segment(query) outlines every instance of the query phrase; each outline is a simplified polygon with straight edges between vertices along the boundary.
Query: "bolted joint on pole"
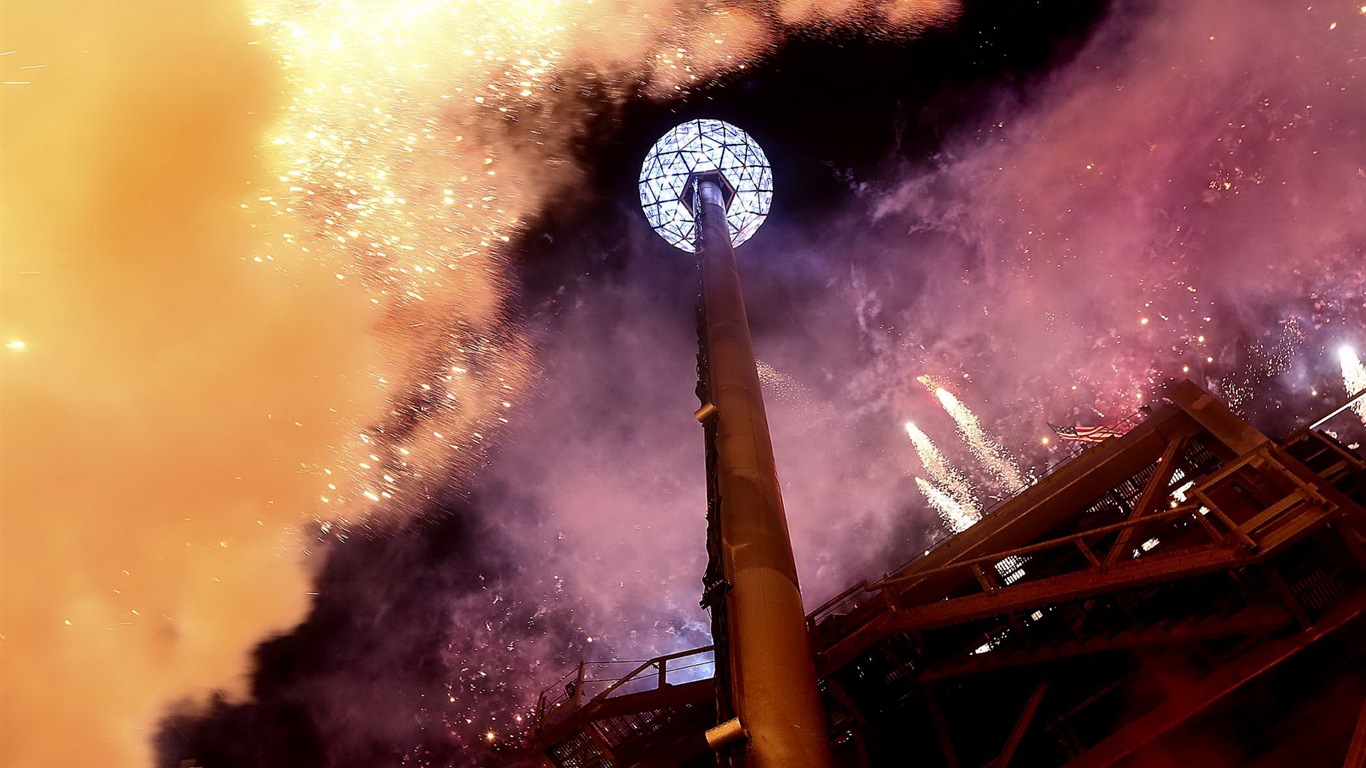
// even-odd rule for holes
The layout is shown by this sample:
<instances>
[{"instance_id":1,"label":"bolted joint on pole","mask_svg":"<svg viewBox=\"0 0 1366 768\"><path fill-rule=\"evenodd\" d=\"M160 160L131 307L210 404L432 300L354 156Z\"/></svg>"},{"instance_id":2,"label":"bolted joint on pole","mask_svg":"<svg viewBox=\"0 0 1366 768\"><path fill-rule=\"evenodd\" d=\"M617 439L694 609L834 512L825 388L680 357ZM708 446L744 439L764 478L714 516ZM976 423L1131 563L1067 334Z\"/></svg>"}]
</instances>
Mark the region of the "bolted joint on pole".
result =
<instances>
[{"instance_id":1,"label":"bolted joint on pole","mask_svg":"<svg viewBox=\"0 0 1366 768\"><path fill-rule=\"evenodd\" d=\"M711 419L716 416L718 410L714 404L710 403L706 403L693 413L695 420L702 424L706 424Z\"/></svg>"},{"instance_id":2,"label":"bolted joint on pole","mask_svg":"<svg viewBox=\"0 0 1366 768\"><path fill-rule=\"evenodd\" d=\"M707 730L705 736L708 746L714 751L719 751L740 741L747 737L740 719L736 717Z\"/></svg>"}]
</instances>

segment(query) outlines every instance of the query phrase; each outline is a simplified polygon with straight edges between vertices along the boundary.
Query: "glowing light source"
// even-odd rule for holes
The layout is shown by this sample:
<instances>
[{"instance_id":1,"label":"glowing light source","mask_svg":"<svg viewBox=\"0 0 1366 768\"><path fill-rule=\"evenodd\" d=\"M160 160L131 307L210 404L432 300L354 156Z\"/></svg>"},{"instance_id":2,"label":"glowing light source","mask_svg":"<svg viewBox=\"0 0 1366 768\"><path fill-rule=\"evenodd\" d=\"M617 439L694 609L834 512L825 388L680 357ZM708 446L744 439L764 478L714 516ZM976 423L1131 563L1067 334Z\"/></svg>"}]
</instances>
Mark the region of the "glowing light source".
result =
<instances>
[{"instance_id":1,"label":"glowing light source","mask_svg":"<svg viewBox=\"0 0 1366 768\"><path fill-rule=\"evenodd\" d=\"M648 152L639 179L641 205L652 228L672 246L693 253L694 215L684 201L689 179L694 174L719 171L734 192L727 211L727 219L732 245L737 246L749 239L764 221L771 206L773 185L771 168L766 157L756 142L738 127L719 120L699 119L683 123L666 133Z\"/></svg>"},{"instance_id":2,"label":"glowing light source","mask_svg":"<svg viewBox=\"0 0 1366 768\"><path fill-rule=\"evenodd\" d=\"M15 340L7 343L5 346L12 350L24 350L26 347L26 343L21 340Z\"/></svg>"}]
</instances>

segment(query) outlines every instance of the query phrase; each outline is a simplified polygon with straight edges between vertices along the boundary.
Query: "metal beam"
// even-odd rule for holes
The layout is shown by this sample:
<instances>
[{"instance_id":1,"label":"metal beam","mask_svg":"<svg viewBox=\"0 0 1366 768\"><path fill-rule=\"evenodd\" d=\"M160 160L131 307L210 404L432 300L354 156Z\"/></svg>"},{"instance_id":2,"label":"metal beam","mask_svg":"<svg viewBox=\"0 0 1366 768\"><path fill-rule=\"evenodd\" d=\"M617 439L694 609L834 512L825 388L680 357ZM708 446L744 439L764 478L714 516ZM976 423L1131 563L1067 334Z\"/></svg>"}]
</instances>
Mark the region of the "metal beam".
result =
<instances>
[{"instance_id":1,"label":"metal beam","mask_svg":"<svg viewBox=\"0 0 1366 768\"><path fill-rule=\"evenodd\" d=\"M738 270L730 240L723 192L717 178L703 175L695 178L696 246L701 268L703 320L699 340L704 350L706 391L716 412L708 432L715 453L722 570L731 587L722 600L728 628L728 658L734 710L748 731L744 763L751 768L828 768L831 760L824 712L820 702L804 612Z\"/></svg>"},{"instance_id":2,"label":"metal beam","mask_svg":"<svg viewBox=\"0 0 1366 768\"><path fill-rule=\"evenodd\" d=\"M1091 569L1023 583L986 592L914 607L902 607L886 612L823 650L819 658L822 675L844 666L873 645L895 634L939 627L1072 600L1097 594L1235 568L1259 562L1258 556L1225 547L1212 546L1166 555L1152 555L1107 569Z\"/></svg>"},{"instance_id":3,"label":"metal beam","mask_svg":"<svg viewBox=\"0 0 1366 768\"><path fill-rule=\"evenodd\" d=\"M1258 557L1245 555L1225 547L1209 547L1166 555L1152 555L1106 570L1092 569L1021 583L992 591L905 609L897 614L896 631L915 631L973 620L1030 608L1036 608L1124 588L1134 587L1230 569L1257 562Z\"/></svg>"},{"instance_id":4,"label":"metal beam","mask_svg":"<svg viewBox=\"0 0 1366 768\"><path fill-rule=\"evenodd\" d=\"M1049 686L1049 682L1045 680L1037 685L1031 693L1020 715L1012 729L1000 754L993 764L993 768L1007 768L1036 713Z\"/></svg>"},{"instance_id":5,"label":"metal beam","mask_svg":"<svg viewBox=\"0 0 1366 768\"><path fill-rule=\"evenodd\" d=\"M1366 768L1366 701L1364 701L1360 712L1358 722L1352 738L1344 764L1344 768Z\"/></svg>"},{"instance_id":6,"label":"metal beam","mask_svg":"<svg viewBox=\"0 0 1366 768\"><path fill-rule=\"evenodd\" d=\"M946 719L931 688L921 688L921 692L931 717L948 768L961 768L961 763L957 756L947 724Z\"/></svg>"},{"instance_id":7,"label":"metal beam","mask_svg":"<svg viewBox=\"0 0 1366 768\"><path fill-rule=\"evenodd\" d=\"M1177 459L1188 441L1187 437L1181 436L1172 439L1159 461L1158 467L1148 482L1130 514L1131 519L1137 521L1148 515L1156 506L1159 501L1159 494L1166 494L1178 464ZM1129 542L1133 539L1139 528L1138 524L1122 529L1104 561L1107 566L1116 563L1121 555L1128 551Z\"/></svg>"},{"instance_id":8,"label":"metal beam","mask_svg":"<svg viewBox=\"0 0 1366 768\"><path fill-rule=\"evenodd\" d=\"M1064 766L1064 768L1105 768L1119 762L1140 748L1159 738L1184 722L1309 646L1360 617L1366 602L1360 595L1336 606L1311 629L1281 639L1269 641L1216 669L1202 680L1182 687L1172 698L1126 725Z\"/></svg>"},{"instance_id":9,"label":"metal beam","mask_svg":"<svg viewBox=\"0 0 1366 768\"><path fill-rule=\"evenodd\" d=\"M1186 646L1229 637L1273 633L1293 624L1292 616L1281 609L1268 609L1249 609L1226 619L1189 620L1169 627L1148 627L1077 641L1066 641L1036 649L1016 651L1001 650L972 656L964 660L924 668L918 675L919 681L928 682L997 672L1002 670L1053 663L1067 659L1120 651Z\"/></svg>"},{"instance_id":10,"label":"metal beam","mask_svg":"<svg viewBox=\"0 0 1366 768\"><path fill-rule=\"evenodd\" d=\"M1246 454L1270 442L1269 438L1232 412L1229 408L1189 380L1183 380L1169 388L1166 394L1169 399L1198 423L1211 435L1236 455Z\"/></svg>"}]
</instances>

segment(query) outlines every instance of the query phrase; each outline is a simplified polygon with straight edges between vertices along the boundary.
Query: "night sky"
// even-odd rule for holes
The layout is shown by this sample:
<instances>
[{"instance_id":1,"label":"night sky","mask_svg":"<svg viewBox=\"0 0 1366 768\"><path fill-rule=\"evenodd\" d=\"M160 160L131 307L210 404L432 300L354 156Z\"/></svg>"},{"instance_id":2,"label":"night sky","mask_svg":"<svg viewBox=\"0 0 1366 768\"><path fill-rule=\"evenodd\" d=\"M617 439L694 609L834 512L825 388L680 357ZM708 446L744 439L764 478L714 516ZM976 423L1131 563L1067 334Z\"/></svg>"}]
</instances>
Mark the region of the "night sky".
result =
<instances>
[{"instance_id":1,"label":"night sky","mask_svg":"<svg viewBox=\"0 0 1366 768\"><path fill-rule=\"evenodd\" d=\"M382 67L341 70L360 95L290 101L312 66L303 54L281 66L289 35L333 11L277 2L250 23L275 40L253 59L254 122L221 141L265 157L274 114L308 135L244 194L252 225L234 254L269 254L273 314L224 333L231 346L287 326L318 335L203 375L272 383L338 428L295 445L269 432L272 462L248 473L261 489L291 470L313 485L292 496L270 489L272 525L293 537L253 545L303 572L266 578L254 560L236 562L243 593L211 609L247 655L175 656L197 633L170 600L161 641L130 644L129 676L167 657L205 672L148 684L135 737L166 767L522 766L519 742L539 691L580 660L639 659L709 643L707 618L698 606L705 529L701 434L693 419L695 266L648 229L634 191L642 157L659 135L686 118L719 117L748 130L773 161L776 191L768 222L738 252L804 593L811 607L860 578L874 578L948 533L916 479L941 482L905 434L912 420L947 458L980 512L1012 490L1000 462L1030 477L1066 455L1047 424L1114 424L1160 398L1165 384L1189 376L1271 432L1286 431L1344 396L1343 345L1366 344L1366 98L1366 5L1212 0L1089 1L909 3L924 13L898 17L886 3L738 3L718 28L736 59L699 54L712 10L650 2L557 33L563 48L521 86L450 64L388 103L400 132L362 108ZM166 325L170 360L216 338L165 310L148 321ZM963 439L932 390L944 387L979 418L989 444ZM368 227L437 254L440 279L404 270L401 247ZM454 37L427 60L445 66L477 43ZM250 619L274 591L295 595L269 621ZM21 745L12 765L26 768L62 751ZM661 74L676 42L696 80ZM148 563L180 545L171 534L146 537ZM397 204L428 207L415 219L384 219ZM226 163L213 172L235 183L252 175ZM331 369L291 349L328 350ZM298 324L340 306L330 324ZM67 607L33 613L55 626ZM84 722L114 721L93 703ZM251 393L226 398L255 414ZM1361 423L1346 419L1335 426L1354 439ZM92 651L72 644L52 664ZM452 105L478 91L479 110ZM216 389L183 398L191 411ZM194 540L217 541L216 522Z\"/></svg>"}]
</instances>

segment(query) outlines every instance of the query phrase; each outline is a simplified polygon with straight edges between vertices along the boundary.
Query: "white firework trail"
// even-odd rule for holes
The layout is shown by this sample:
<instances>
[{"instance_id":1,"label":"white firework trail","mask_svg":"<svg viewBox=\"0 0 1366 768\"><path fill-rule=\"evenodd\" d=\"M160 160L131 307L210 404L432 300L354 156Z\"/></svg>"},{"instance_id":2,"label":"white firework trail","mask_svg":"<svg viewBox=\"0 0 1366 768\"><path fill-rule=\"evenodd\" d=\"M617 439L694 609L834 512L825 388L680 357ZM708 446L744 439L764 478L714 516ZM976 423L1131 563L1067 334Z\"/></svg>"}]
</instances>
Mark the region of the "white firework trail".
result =
<instances>
[{"instance_id":1,"label":"white firework trail","mask_svg":"<svg viewBox=\"0 0 1366 768\"><path fill-rule=\"evenodd\" d=\"M948 390L941 387L933 390L946 412L954 419L960 435L971 452L998 481L1006 492L1014 493L1026 488L1030 481L1020 470L1011 456L997 441L984 430L976 416Z\"/></svg>"},{"instance_id":2,"label":"white firework trail","mask_svg":"<svg viewBox=\"0 0 1366 768\"><path fill-rule=\"evenodd\" d=\"M907 434L915 449L920 462L930 481L950 497L958 506L975 514L980 514L980 506L976 499L976 495L967 480L958 470L951 466L929 437L912 422L907 421L904 426Z\"/></svg>"},{"instance_id":3,"label":"white firework trail","mask_svg":"<svg viewBox=\"0 0 1366 768\"><path fill-rule=\"evenodd\" d=\"M919 489L939 515L947 527L955 534L962 532L980 520L980 512L963 506L948 493L925 479L916 476L915 480Z\"/></svg>"},{"instance_id":4,"label":"white firework trail","mask_svg":"<svg viewBox=\"0 0 1366 768\"><path fill-rule=\"evenodd\" d=\"M1339 357L1345 389L1349 396L1366 389L1366 368L1353 348L1348 346L1343 346L1339 351ZM1352 409L1366 424L1366 398L1362 398L1353 403Z\"/></svg>"}]
</instances>

